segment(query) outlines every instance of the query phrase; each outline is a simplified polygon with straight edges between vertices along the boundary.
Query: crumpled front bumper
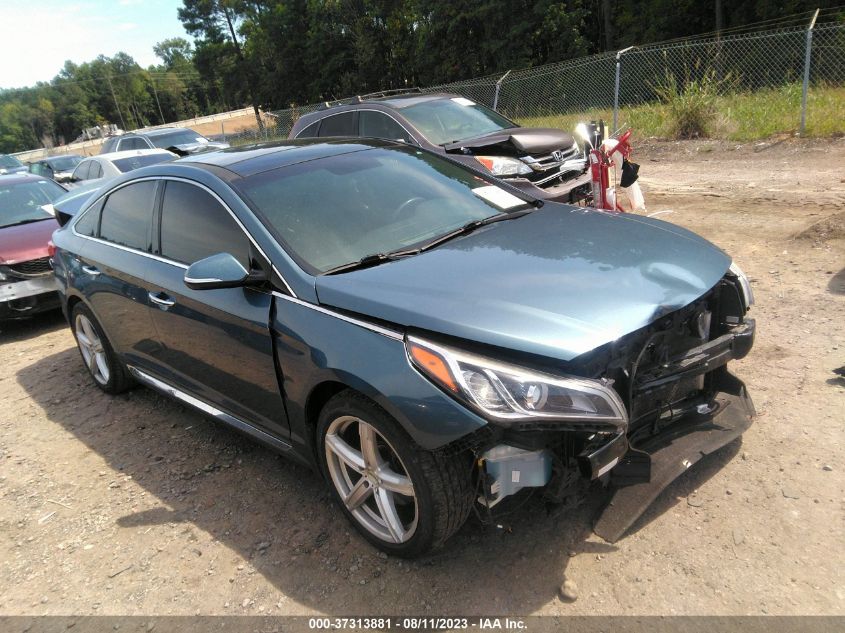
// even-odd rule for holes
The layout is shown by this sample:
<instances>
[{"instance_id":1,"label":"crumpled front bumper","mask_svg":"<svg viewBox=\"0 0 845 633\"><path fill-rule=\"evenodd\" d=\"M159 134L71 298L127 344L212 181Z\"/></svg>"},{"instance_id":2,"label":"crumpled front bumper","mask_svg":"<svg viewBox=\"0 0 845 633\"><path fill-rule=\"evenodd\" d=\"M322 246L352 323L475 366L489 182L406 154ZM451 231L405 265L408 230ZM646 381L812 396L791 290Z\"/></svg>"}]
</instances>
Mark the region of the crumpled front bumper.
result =
<instances>
[{"instance_id":1,"label":"crumpled front bumper","mask_svg":"<svg viewBox=\"0 0 845 633\"><path fill-rule=\"evenodd\" d=\"M731 443L750 427L755 409L743 383L725 370L721 370L717 385L718 390L711 401L716 407L708 411L694 411L675 422L659 433L640 442L634 441L630 449L611 473L612 494L609 502L594 524L595 533L611 543L619 540L667 486L702 458ZM628 470L642 470L648 468L649 481L627 485L623 474Z\"/></svg>"}]
</instances>

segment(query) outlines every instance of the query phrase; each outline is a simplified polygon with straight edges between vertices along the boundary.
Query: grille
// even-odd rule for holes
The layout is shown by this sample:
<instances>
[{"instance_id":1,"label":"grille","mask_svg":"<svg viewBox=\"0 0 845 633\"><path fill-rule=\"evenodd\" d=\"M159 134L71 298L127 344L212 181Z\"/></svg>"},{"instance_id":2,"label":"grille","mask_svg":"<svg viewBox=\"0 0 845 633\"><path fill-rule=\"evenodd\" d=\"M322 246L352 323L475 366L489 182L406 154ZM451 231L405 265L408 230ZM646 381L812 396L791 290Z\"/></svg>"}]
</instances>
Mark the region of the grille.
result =
<instances>
[{"instance_id":1,"label":"grille","mask_svg":"<svg viewBox=\"0 0 845 633\"><path fill-rule=\"evenodd\" d=\"M36 259L6 266L12 273L24 277L35 277L45 275L52 272L48 257Z\"/></svg>"},{"instance_id":2,"label":"grille","mask_svg":"<svg viewBox=\"0 0 845 633\"><path fill-rule=\"evenodd\" d=\"M534 171L526 177L537 186L550 186L558 183L562 177L583 171L586 166L586 160L580 150L573 148L561 149L558 158L552 154L536 157L524 157L523 160L531 166ZM569 161L571 168L561 171L562 166ZM574 160L578 164L573 164Z\"/></svg>"}]
</instances>

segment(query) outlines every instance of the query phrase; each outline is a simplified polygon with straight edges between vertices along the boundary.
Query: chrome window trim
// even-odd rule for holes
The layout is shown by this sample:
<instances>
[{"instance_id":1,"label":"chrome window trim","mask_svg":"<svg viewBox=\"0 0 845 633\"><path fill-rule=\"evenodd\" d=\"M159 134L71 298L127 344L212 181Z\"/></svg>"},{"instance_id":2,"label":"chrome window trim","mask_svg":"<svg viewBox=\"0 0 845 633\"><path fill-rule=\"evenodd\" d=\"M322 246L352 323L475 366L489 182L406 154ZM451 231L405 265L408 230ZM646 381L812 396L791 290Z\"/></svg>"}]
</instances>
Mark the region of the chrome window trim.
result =
<instances>
[{"instance_id":1,"label":"chrome window trim","mask_svg":"<svg viewBox=\"0 0 845 633\"><path fill-rule=\"evenodd\" d=\"M322 121L331 117L350 112L361 112L365 111L370 112L376 112L385 115L391 119L405 131L414 143L421 145L420 141L405 126L390 113L384 111L371 108L355 108L343 111L320 118L305 127L293 138L296 139L300 138L300 134L311 125L318 121L322 124ZM352 138L369 138L358 135ZM308 138L322 138L320 137L305 137ZM398 140L396 139L387 139L390 140Z\"/></svg>"},{"instance_id":2,"label":"chrome window trim","mask_svg":"<svg viewBox=\"0 0 845 633\"><path fill-rule=\"evenodd\" d=\"M71 223L71 232L78 237L98 242L130 252L151 258L155 260L182 268L186 270L189 266L171 259L117 244L102 239L84 235L77 232L75 226L85 214L105 197L126 186L140 182L168 180L181 182L198 187L208 193L223 206L256 249L265 259L293 297L297 296L285 278L229 206L212 190L204 184L186 178L175 176L148 176L123 183L116 187L98 195L94 201L88 205L84 212L76 216Z\"/></svg>"},{"instance_id":3,"label":"chrome window trim","mask_svg":"<svg viewBox=\"0 0 845 633\"><path fill-rule=\"evenodd\" d=\"M363 320L357 319L309 302L273 291L271 295L336 318L369 330L391 339L400 341L404 341L404 336L401 332L385 327L374 324Z\"/></svg>"},{"instance_id":4,"label":"chrome window trim","mask_svg":"<svg viewBox=\"0 0 845 633\"><path fill-rule=\"evenodd\" d=\"M289 450L293 447L288 443L256 427L249 423L219 409L210 404L155 377L143 371L132 365L127 365L129 372L141 382L150 387L193 407L212 417L216 420L233 427L266 443L285 451Z\"/></svg>"}]
</instances>

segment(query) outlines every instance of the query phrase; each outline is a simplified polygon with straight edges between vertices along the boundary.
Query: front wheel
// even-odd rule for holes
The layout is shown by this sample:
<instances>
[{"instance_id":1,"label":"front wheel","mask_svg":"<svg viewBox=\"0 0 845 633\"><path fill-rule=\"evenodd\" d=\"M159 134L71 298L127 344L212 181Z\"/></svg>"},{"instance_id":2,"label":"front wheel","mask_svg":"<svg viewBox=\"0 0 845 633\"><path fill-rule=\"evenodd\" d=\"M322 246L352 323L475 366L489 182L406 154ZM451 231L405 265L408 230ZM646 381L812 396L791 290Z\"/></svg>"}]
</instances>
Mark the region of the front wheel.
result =
<instances>
[{"instance_id":1,"label":"front wheel","mask_svg":"<svg viewBox=\"0 0 845 633\"><path fill-rule=\"evenodd\" d=\"M413 443L385 411L360 394L346 390L332 398L322 410L319 421L320 459L323 470L343 511L363 536L381 550L400 557L415 557L443 544L466 520L472 505L471 470L472 462L468 455L442 455L422 450Z\"/></svg>"}]
</instances>

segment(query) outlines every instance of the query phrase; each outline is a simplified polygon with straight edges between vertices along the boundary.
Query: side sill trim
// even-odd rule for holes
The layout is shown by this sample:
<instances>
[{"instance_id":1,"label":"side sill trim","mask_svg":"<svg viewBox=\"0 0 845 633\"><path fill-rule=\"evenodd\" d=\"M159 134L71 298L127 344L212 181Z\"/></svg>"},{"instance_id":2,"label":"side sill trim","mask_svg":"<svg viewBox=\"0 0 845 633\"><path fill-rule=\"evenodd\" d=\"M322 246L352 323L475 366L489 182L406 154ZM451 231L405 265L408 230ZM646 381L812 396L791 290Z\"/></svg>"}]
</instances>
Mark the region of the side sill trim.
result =
<instances>
[{"instance_id":1,"label":"side sill trim","mask_svg":"<svg viewBox=\"0 0 845 633\"><path fill-rule=\"evenodd\" d=\"M210 416L216 420L234 428L250 436L263 443L271 446L281 451L290 451L293 447L286 442L275 437L201 400L162 381L131 365L127 365L128 370L134 377L147 386L184 403Z\"/></svg>"},{"instance_id":2,"label":"side sill trim","mask_svg":"<svg viewBox=\"0 0 845 633\"><path fill-rule=\"evenodd\" d=\"M404 341L404 335L400 332L359 319L354 318L346 315L309 302L274 291L271 295L316 311L356 325L363 328L368 329L381 335L395 340Z\"/></svg>"}]
</instances>

